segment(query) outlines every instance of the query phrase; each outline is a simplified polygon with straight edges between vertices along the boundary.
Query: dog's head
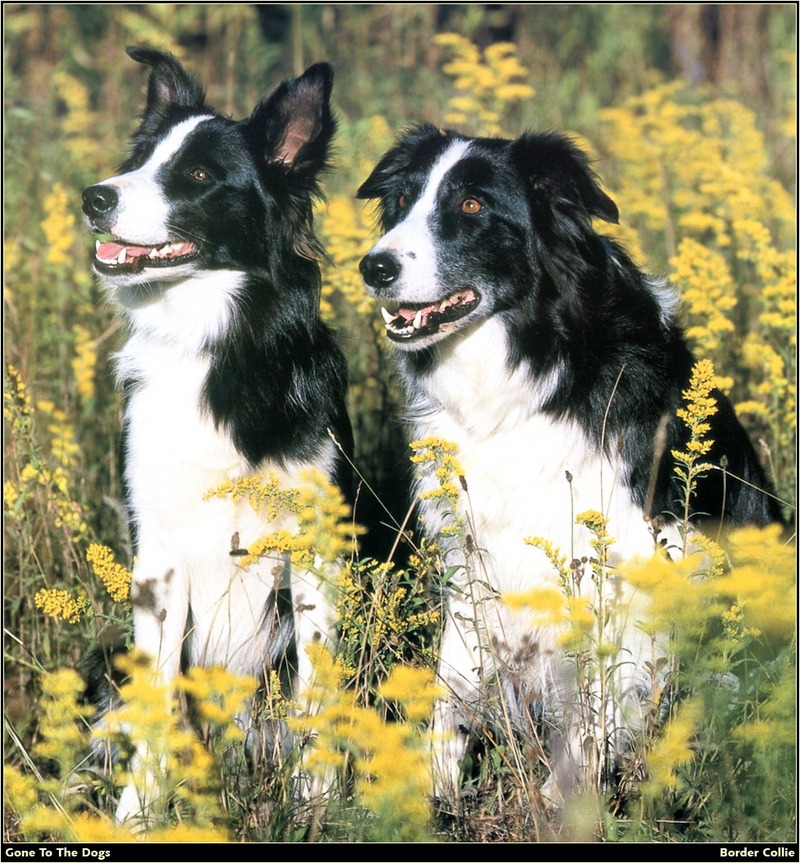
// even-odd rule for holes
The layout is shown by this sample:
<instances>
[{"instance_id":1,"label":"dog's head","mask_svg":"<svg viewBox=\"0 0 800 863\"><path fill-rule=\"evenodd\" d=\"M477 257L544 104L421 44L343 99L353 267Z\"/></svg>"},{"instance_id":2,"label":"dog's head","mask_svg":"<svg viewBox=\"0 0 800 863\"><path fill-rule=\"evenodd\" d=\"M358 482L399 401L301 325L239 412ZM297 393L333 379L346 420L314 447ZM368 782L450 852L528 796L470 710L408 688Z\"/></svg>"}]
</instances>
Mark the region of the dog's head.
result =
<instances>
[{"instance_id":1,"label":"dog's head","mask_svg":"<svg viewBox=\"0 0 800 863\"><path fill-rule=\"evenodd\" d=\"M567 138L554 134L525 135L514 140L470 138L425 125L408 132L381 160L358 191L359 198L378 198L383 237L361 261L360 267L366 286L375 296L391 305L393 310L382 309L388 335L399 347L414 350L429 346L493 314L517 307L521 298L537 292L540 273L571 291L581 275L574 270L585 263L580 244L593 235L592 217L616 222L619 216L614 202L601 190L584 154Z\"/></svg>"},{"instance_id":2,"label":"dog's head","mask_svg":"<svg viewBox=\"0 0 800 863\"><path fill-rule=\"evenodd\" d=\"M83 211L88 228L107 237L97 241L95 269L110 287L170 282L183 279L200 269L269 269L272 250L290 246L299 256L316 257L319 251L310 228L312 201L335 127L330 107L333 72L329 64L315 64L298 78L286 80L256 107L250 118L236 123L208 107L201 87L172 55L145 48L128 48L131 58L151 68L145 109L128 158L118 174L83 191Z\"/></svg>"}]
</instances>

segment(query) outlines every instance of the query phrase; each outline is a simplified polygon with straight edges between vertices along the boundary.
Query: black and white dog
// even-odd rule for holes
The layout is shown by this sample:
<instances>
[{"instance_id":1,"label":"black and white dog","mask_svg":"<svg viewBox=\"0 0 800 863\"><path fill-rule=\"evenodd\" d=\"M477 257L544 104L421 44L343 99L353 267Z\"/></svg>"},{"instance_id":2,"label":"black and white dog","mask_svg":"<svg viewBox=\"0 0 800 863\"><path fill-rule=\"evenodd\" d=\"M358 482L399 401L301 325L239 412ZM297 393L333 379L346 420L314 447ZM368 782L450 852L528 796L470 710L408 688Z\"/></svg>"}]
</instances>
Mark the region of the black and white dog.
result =
<instances>
[{"instance_id":1,"label":"black and white dog","mask_svg":"<svg viewBox=\"0 0 800 863\"><path fill-rule=\"evenodd\" d=\"M312 206L335 126L330 107L333 71L326 63L313 66L298 78L286 80L256 107L250 118L236 123L210 108L199 85L171 55L140 47L127 50L133 59L151 68L146 105L129 157L118 174L83 191L83 209L89 229L110 236L97 243L94 267L109 296L129 324L130 337L116 359L118 379L127 396L124 426L128 501L137 550L132 589L136 646L152 656L164 682L174 679L183 664L219 664L236 673L263 677L295 643L295 681L309 683L310 662L303 647L332 633L333 602L319 576L295 568L281 554L244 569L238 553L277 527L243 501L204 497L213 487L244 477L273 474L289 487L299 487L301 471L312 466L335 481L344 476L339 447L349 449L350 428L345 409L346 363L329 329L319 318L321 249L312 230ZM146 815L149 789L130 786L123 793L117 815L122 820Z\"/></svg>"},{"instance_id":2,"label":"black and white dog","mask_svg":"<svg viewBox=\"0 0 800 863\"><path fill-rule=\"evenodd\" d=\"M407 411L414 438L438 437L456 443L465 480L459 514L468 522L472 548L479 550L470 563L458 548L445 546L447 563L462 567L453 584L441 652L440 675L453 697L437 709L437 729L455 742L441 744L438 789L455 786L466 735L482 711L481 687L489 675L499 676L513 697L548 707L554 696L567 699L564 660L550 634L532 629L529 616L512 615L496 596L557 584L555 572L540 549L525 545L523 537L543 536L572 559L592 557L588 530L575 524L573 515L592 509L607 516L615 551L625 558L654 551L653 519L669 524L681 498L670 452L685 443L683 426L675 415L694 363L676 320L676 299L638 270L621 247L595 232L591 220L618 221L617 206L600 188L584 154L569 139L554 133L526 134L514 140L471 138L425 125L406 133L378 164L357 194L378 201L384 235L359 265L367 288L386 304L382 311L407 393ZM718 408L709 437L716 441L708 460L717 465L727 459L726 473L710 470L693 497L694 519L765 524L780 517L754 451L725 396L716 391ZM448 514L436 498L420 502L425 533L439 539ZM626 687L637 691L641 658L632 646ZM430 489L431 477L419 474L419 491ZM561 773L562 793L576 773Z\"/></svg>"}]
</instances>

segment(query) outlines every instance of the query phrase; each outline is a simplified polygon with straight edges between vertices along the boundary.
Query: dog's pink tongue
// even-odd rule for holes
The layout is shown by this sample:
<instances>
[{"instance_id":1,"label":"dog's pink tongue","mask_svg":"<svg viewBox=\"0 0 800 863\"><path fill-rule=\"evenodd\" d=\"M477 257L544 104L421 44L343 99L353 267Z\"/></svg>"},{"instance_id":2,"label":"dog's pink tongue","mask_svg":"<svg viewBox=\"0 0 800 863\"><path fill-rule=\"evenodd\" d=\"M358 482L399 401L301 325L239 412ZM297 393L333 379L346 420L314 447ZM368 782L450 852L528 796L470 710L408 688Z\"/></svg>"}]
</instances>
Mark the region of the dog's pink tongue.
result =
<instances>
[{"instance_id":1,"label":"dog's pink tongue","mask_svg":"<svg viewBox=\"0 0 800 863\"><path fill-rule=\"evenodd\" d=\"M437 310L439 304L432 304L428 306L410 308L408 307L399 307L396 314L409 321L413 321L417 315L421 312L423 321L433 312Z\"/></svg>"},{"instance_id":2,"label":"dog's pink tongue","mask_svg":"<svg viewBox=\"0 0 800 863\"><path fill-rule=\"evenodd\" d=\"M127 257L131 258L150 254L152 247L134 246L127 246L113 242L104 242L98 246L96 252L97 256L103 260L116 260L124 249Z\"/></svg>"}]
</instances>

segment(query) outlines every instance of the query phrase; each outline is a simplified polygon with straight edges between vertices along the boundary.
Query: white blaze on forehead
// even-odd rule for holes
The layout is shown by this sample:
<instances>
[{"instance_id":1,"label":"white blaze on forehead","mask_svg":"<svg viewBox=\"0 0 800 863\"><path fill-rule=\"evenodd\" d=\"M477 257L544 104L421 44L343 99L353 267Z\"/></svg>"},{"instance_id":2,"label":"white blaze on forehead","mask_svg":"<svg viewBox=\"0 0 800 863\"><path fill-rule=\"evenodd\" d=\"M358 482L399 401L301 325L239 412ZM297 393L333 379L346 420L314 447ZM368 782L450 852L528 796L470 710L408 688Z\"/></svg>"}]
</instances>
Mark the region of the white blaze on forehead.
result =
<instances>
[{"instance_id":1,"label":"white blaze on forehead","mask_svg":"<svg viewBox=\"0 0 800 863\"><path fill-rule=\"evenodd\" d=\"M435 163L429 174L420 197L408 215L407 220L421 219L426 220L431 212L433 212L442 182L451 169L465 156L470 146L470 141L455 141L447 148Z\"/></svg>"},{"instance_id":2,"label":"white blaze on forehead","mask_svg":"<svg viewBox=\"0 0 800 863\"><path fill-rule=\"evenodd\" d=\"M396 298L408 302L424 302L437 299L442 292L438 275L438 239L431 230L430 217L435 211L441 187L447 175L458 162L464 158L472 142L459 140L452 143L441 155L430 170L420 196L405 218L377 243L373 251L391 251L396 255L402 268L400 276L396 283Z\"/></svg>"},{"instance_id":3,"label":"white blaze on forehead","mask_svg":"<svg viewBox=\"0 0 800 863\"><path fill-rule=\"evenodd\" d=\"M173 238L169 231L169 217L170 205L157 179L158 170L175 155L198 125L212 118L209 114L185 120L176 125L157 145L145 164L134 171L107 179L102 184L116 187L119 193L119 203L116 220L111 231L115 236L131 243L139 243L143 245L159 244Z\"/></svg>"}]
</instances>

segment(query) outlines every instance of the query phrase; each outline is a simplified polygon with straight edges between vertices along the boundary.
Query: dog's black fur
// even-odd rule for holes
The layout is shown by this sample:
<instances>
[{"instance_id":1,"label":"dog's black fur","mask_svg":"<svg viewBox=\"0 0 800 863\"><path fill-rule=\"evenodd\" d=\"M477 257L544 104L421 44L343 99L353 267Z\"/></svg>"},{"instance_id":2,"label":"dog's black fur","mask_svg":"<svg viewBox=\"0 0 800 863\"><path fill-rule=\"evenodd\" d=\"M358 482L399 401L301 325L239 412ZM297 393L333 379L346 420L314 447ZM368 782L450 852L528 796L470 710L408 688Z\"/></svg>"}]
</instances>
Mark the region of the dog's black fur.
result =
<instances>
[{"instance_id":1,"label":"dog's black fur","mask_svg":"<svg viewBox=\"0 0 800 863\"><path fill-rule=\"evenodd\" d=\"M472 139L425 124L407 133L382 159L357 192L360 198L378 198L383 232L389 232L403 221L424 189L432 165L455 141L472 141L468 154L453 166L430 222L442 288L425 300L435 301L460 288L475 286L482 298L478 307L464 318L460 338L492 315L502 322L508 336L508 369L526 368L532 390L552 374L557 380L540 409L552 418L577 423L596 447L620 441L625 469L623 480L634 500L651 515L669 518L682 494L670 451L685 447L687 430L676 415L694 363L666 290L647 278L619 244L595 232L593 219L617 223L618 207L601 189L584 153L564 136L554 133L526 134L514 140ZM692 500L693 519L762 524L781 520L781 512L758 458L728 399L715 389L718 412L710 419L713 447L706 460L720 469L706 472ZM446 363L450 341L414 337L399 345L398 359L408 390L412 414L420 398L420 385L438 365ZM368 285L377 295L404 306L399 276L385 283L374 251L361 264ZM474 218L455 211L452 203L469 194L487 203ZM426 303L408 302L409 313Z\"/></svg>"}]
</instances>

